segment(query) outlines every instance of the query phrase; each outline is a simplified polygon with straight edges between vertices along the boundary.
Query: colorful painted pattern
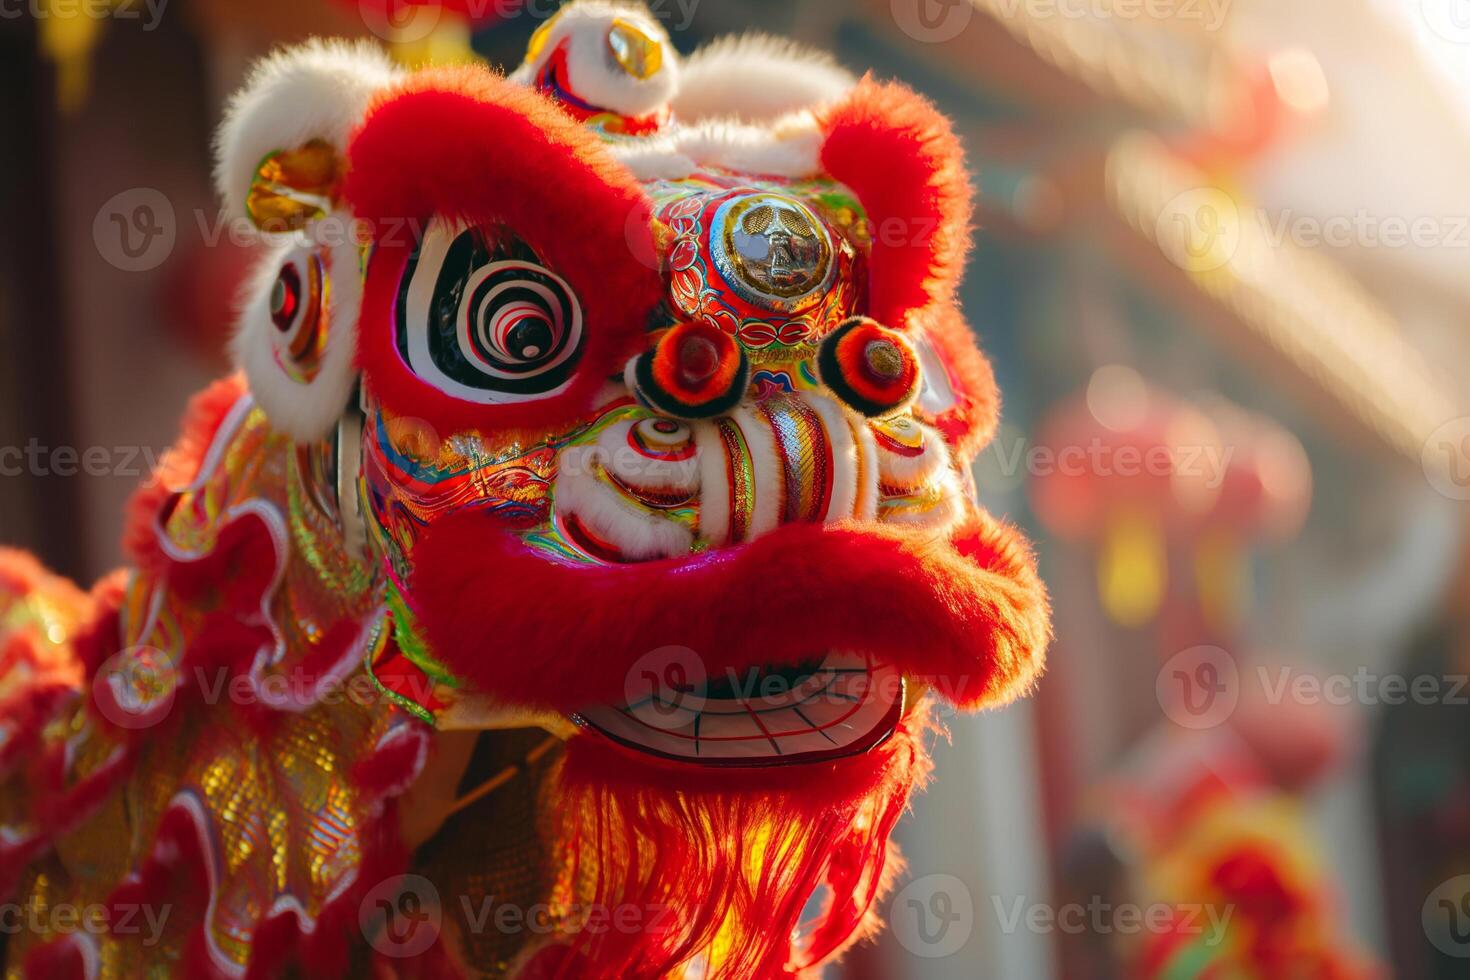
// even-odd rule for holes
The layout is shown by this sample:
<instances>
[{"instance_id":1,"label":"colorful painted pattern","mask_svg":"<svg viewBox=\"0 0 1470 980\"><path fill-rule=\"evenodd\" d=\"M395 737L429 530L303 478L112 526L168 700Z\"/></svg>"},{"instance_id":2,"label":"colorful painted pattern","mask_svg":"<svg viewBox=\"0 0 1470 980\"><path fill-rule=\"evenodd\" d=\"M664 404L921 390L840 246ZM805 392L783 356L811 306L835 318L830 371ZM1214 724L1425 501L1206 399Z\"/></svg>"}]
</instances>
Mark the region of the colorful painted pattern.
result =
<instances>
[{"instance_id":1,"label":"colorful painted pattern","mask_svg":"<svg viewBox=\"0 0 1470 980\"><path fill-rule=\"evenodd\" d=\"M761 401L758 407L761 416L771 427L784 476L784 505L782 509L785 522L819 521L825 518L832 499L835 463L829 438L821 419L813 409L800 398Z\"/></svg>"}]
</instances>

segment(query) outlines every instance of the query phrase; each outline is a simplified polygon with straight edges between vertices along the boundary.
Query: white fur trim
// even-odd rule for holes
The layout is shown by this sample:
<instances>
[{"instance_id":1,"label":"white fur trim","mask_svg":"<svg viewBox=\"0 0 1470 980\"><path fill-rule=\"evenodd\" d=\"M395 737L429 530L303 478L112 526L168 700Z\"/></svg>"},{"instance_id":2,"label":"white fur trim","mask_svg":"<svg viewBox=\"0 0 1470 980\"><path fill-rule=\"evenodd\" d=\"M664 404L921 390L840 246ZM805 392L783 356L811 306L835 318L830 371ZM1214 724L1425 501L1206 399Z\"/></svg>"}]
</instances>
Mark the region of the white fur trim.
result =
<instances>
[{"instance_id":1,"label":"white fur trim","mask_svg":"<svg viewBox=\"0 0 1470 980\"><path fill-rule=\"evenodd\" d=\"M857 466L856 479L857 494L853 515L859 521L870 521L875 519L879 492L879 477L878 450L868 420L854 413L847 413L847 422L854 439Z\"/></svg>"},{"instance_id":2,"label":"white fur trim","mask_svg":"<svg viewBox=\"0 0 1470 980\"><path fill-rule=\"evenodd\" d=\"M559 455L558 473L553 490L555 505L559 512L574 515L594 533L615 545L631 560L649 560L687 554L692 547L693 537L688 529L654 511L640 509L597 475L602 462L601 451L595 444L569 447Z\"/></svg>"},{"instance_id":3,"label":"white fur trim","mask_svg":"<svg viewBox=\"0 0 1470 980\"><path fill-rule=\"evenodd\" d=\"M906 491L930 481L939 470L950 463L950 455L942 436L931 428L927 427L907 416L903 416L897 421L916 427L921 434L923 442L920 453L915 456L902 456L876 441L882 486ZM884 422L869 423L879 429L883 428Z\"/></svg>"},{"instance_id":4,"label":"white fur trim","mask_svg":"<svg viewBox=\"0 0 1470 980\"><path fill-rule=\"evenodd\" d=\"M675 125L669 132L653 137L614 141L607 146L641 180L683 178L704 166L715 166L743 173L792 178L810 177L821 173L820 154L824 136L811 112L800 111L782 119L774 126L766 127L725 120L710 120L690 126Z\"/></svg>"},{"instance_id":5,"label":"white fur trim","mask_svg":"<svg viewBox=\"0 0 1470 980\"><path fill-rule=\"evenodd\" d=\"M235 363L246 375L252 396L265 412L272 425L299 443L310 442L327 437L348 403L356 376L353 362L362 289L356 245L345 239L327 250L323 264L327 281L326 342L318 375L308 383L298 382L285 373L275 358L274 345L277 332L270 315L271 292L281 265L292 255L314 248L304 236L291 236L265 253L249 285L231 347Z\"/></svg>"},{"instance_id":6,"label":"white fur trim","mask_svg":"<svg viewBox=\"0 0 1470 980\"><path fill-rule=\"evenodd\" d=\"M317 138L343 149L351 131L360 122L373 96L394 82L399 73L382 49L365 42L315 40L277 52L255 65L244 87L231 99L215 140L216 157L215 182L229 217L242 218L246 196L260 162L271 152L296 149Z\"/></svg>"},{"instance_id":7,"label":"white fur trim","mask_svg":"<svg viewBox=\"0 0 1470 980\"><path fill-rule=\"evenodd\" d=\"M727 544L730 530L729 478L726 455L717 426L710 422L696 422L694 426L695 441L698 449L696 458L699 464L701 489L699 524L701 539L715 546Z\"/></svg>"},{"instance_id":8,"label":"white fur trim","mask_svg":"<svg viewBox=\"0 0 1470 980\"><path fill-rule=\"evenodd\" d=\"M689 122L711 119L737 119L749 122L769 122L792 112L841 99L856 83L855 77L836 63L830 55L784 39L758 34L722 38L698 50L684 65L679 90L672 103L676 117Z\"/></svg>"},{"instance_id":9,"label":"white fur trim","mask_svg":"<svg viewBox=\"0 0 1470 980\"><path fill-rule=\"evenodd\" d=\"M698 489L700 478L698 463L695 456L682 460L657 459L643 454L629 443L629 431L645 419L624 421L610 426L599 435L596 443L601 453L601 461L608 471L628 486L638 490L694 493Z\"/></svg>"},{"instance_id":10,"label":"white fur trim","mask_svg":"<svg viewBox=\"0 0 1470 980\"><path fill-rule=\"evenodd\" d=\"M550 23L544 44L535 59L524 62L509 76L512 81L529 86L556 48L570 37L567 57L568 82L572 92L592 105L630 116L642 116L667 105L677 90L681 73L678 55L663 26L642 6L593 0L583 0L559 11ZM640 79L626 73L612 58L608 49L608 31L618 19L632 23L663 46L661 67L648 78Z\"/></svg>"}]
</instances>

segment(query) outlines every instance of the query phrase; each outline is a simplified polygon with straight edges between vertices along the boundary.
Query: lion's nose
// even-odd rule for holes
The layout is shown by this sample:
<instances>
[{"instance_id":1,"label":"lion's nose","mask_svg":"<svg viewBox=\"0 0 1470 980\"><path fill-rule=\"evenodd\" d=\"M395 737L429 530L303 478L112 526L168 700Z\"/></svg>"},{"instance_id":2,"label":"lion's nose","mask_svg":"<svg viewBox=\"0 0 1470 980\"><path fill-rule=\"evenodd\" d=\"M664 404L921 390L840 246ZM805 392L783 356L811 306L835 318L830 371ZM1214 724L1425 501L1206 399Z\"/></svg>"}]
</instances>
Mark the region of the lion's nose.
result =
<instances>
[{"instance_id":1,"label":"lion's nose","mask_svg":"<svg viewBox=\"0 0 1470 980\"><path fill-rule=\"evenodd\" d=\"M873 519L878 505L879 488L874 437L865 421L822 392L784 393L745 402L726 415L697 424L694 432L700 463L700 534L713 545L746 542L783 524L799 522L830 522L846 518Z\"/></svg>"}]
</instances>

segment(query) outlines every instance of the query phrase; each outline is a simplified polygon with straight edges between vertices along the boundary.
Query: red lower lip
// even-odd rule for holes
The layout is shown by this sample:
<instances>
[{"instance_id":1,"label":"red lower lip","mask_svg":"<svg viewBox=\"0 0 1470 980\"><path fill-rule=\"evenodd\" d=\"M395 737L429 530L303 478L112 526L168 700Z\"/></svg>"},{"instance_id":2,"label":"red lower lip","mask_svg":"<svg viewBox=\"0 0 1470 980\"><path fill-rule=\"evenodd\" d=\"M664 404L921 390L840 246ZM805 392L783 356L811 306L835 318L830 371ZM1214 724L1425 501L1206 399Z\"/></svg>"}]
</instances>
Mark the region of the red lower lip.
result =
<instances>
[{"instance_id":1,"label":"red lower lip","mask_svg":"<svg viewBox=\"0 0 1470 980\"><path fill-rule=\"evenodd\" d=\"M828 761L866 752L887 740L900 723L904 702L904 680L898 672L865 656L833 653L795 683L770 685L754 672L745 675L751 683L742 685L734 671L718 697L711 696L711 685L699 682L676 689L653 690L633 702L584 709L573 720L632 750L670 760L708 766L752 767L800 764Z\"/></svg>"}]
</instances>

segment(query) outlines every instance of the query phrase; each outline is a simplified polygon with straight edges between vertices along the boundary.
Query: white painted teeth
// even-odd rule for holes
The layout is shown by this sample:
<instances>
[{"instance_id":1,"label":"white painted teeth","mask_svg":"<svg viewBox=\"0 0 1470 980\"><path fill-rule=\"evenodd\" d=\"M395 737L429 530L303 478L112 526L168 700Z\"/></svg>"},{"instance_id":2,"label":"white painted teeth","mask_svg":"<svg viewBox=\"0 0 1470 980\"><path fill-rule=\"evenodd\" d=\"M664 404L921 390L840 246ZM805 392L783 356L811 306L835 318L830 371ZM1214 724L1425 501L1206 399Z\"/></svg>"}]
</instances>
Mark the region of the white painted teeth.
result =
<instances>
[{"instance_id":1,"label":"white painted teeth","mask_svg":"<svg viewBox=\"0 0 1470 980\"><path fill-rule=\"evenodd\" d=\"M713 765L772 765L802 763L857 754L882 743L896 727L904 702L904 681L897 671L859 654L833 653L809 669L755 669L707 678L694 678L678 692L663 687L620 707L602 706L586 710L574 719L629 747L666 758Z\"/></svg>"}]
</instances>

